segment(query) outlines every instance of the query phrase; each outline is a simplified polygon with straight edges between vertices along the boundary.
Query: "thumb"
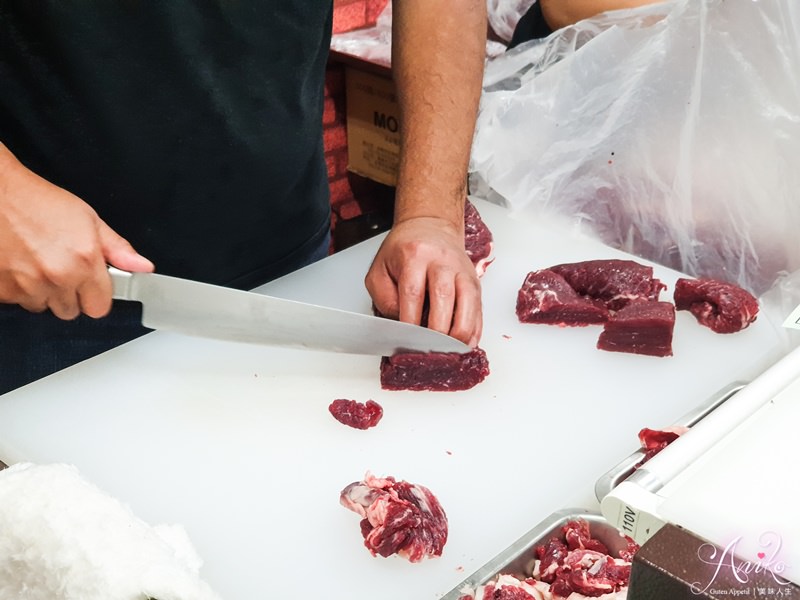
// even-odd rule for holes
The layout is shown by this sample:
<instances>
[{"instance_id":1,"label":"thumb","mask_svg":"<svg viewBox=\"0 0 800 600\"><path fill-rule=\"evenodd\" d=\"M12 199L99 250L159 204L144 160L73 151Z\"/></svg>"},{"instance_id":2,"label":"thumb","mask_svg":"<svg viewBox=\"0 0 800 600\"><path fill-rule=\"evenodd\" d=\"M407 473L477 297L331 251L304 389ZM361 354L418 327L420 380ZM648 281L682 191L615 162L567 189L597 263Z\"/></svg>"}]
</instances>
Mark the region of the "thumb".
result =
<instances>
[{"instance_id":1,"label":"thumb","mask_svg":"<svg viewBox=\"0 0 800 600\"><path fill-rule=\"evenodd\" d=\"M152 262L148 259L136 252L129 242L120 236L106 224L98 218L98 233L103 254L106 262L122 270L133 272L153 272L155 267Z\"/></svg>"}]
</instances>

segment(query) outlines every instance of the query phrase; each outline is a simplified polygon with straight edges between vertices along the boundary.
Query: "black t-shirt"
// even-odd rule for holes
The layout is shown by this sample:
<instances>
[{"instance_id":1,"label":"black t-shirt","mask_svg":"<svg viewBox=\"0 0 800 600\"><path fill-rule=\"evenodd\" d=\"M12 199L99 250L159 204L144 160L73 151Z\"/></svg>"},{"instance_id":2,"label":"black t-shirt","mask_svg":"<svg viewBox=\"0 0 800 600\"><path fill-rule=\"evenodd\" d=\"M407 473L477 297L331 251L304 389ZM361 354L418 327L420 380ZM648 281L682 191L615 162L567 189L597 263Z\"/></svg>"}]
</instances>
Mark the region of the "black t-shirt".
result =
<instances>
[{"instance_id":1,"label":"black t-shirt","mask_svg":"<svg viewBox=\"0 0 800 600\"><path fill-rule=\"evenodd\" d=\"M333 0L0 0L0 139L29 168L87 201L112 228L131 242L138 251L155 262L158 272L220 284L249 288L285 272L322 241L329 223L328 189L321 134L325 66L330 42Z\"/></svg>"}]
</instances>

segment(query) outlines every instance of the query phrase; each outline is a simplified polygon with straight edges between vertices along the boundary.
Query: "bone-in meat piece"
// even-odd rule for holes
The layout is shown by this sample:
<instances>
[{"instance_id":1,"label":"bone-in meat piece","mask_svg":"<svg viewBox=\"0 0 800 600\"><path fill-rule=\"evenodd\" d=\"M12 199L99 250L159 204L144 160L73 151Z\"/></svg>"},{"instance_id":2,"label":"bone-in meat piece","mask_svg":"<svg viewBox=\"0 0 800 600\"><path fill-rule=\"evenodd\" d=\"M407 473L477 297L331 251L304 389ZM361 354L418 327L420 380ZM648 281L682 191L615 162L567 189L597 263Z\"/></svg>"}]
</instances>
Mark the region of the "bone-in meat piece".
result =
<instances>
[{"instance_id":1,"label":"bone-in meat piece","mask_svg":"<svg viewBox=\"0 0 800 600\"><path fill-rule=\"evenodd\" d=\"M426 558L441 556L448 534L447 517L438 500L429 489L421 485L396 480L390 476L380 478L367 473L364 480L351 483L340 494L340 504L362 516L361 531L365 545L372 554L386 557L396 554L412 562L418 562Z\"/></svg>"},{"instance_id":2,"label":"bone-in meat piece","mask_svg":"<svg viewBox=\"0 0 800 600\"><path fill-rule=\"evenodd\" d=\"M676 281L674 293L674 302L677 310L688 310L694 315L698 322L718 333L732 333L740 331L756 320L759 307L756 298L745 290L736 285L708 278L700 279L689 279L681 278Z\"/></svg>"}]
</instances>

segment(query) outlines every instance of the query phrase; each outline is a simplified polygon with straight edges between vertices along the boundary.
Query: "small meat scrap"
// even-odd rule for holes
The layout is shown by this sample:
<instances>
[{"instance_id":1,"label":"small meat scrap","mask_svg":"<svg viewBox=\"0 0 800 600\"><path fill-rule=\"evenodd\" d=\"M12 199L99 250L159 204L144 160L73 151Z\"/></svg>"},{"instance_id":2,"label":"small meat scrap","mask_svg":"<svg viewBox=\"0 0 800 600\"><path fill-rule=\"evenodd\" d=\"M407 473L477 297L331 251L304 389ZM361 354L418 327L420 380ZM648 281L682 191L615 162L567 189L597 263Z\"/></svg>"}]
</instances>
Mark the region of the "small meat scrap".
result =
<instances>
[{"instance_id":1,"label":"small meat scrap","mask_svg":"<svg viewBox=\"0 0 800 600\"><path fill-rule=\"evenodd\" d=\"M379 478L367 473L363 481L354 482L344 488L340 496L340 504L362 516L361 531L365 545L372 555L386 557L396 554L413 563L419 562L426 558L441 556L448 534L447 517L438 500L430 490L424 486L397 480L390 476Z\"/></svg>"},{"instance_id":2,"label":"small meat scrap","mask_svg":"<svg viewBox=\"0 0 800 600\"><path fill-rule=\"evenodd\" d=\"M618 311L606 322L597 342L597 348L605 351L622 352L663 357L672 356L672 342L675 319L675 310L671 302L639 301L630 304Z\"/></svg>"},{"instance_id":3,"label":"small meat scrap","mask_svg":"<svg viewBox=\"0 0 800 600\"><path fill-rule=\"evenodd\" d=\"M458 353L441 353L401 352L388 357L382 357L380 367L380 380L382 389L396 391L404 390L415 391L461 391L470 389L484 380L489 373L489 364L485 352L478 347L470 352L462 354Z\"/></svg>"},{"instance_id":4,"label":"small meat scrap","mask_svg":"<svg viewBox=\"0 0 800 600\"><path fill-rule=\"evenodd\" d=\"M516 313L519 321L526 323L556 324L562 326L583 326L606 322L610 314L604 303L581 295L573 289L564 277L548 269L529 272L517 294Z\"/></svg>"},{"instance_id":5,"label":"small meat scrap","mask_svg":"<svg viewBox=\"0 0 800 600\"><path fill-rule=\"evenodd\" d=\"M336 399L329 406L329 410L335 419L341 423L357 429L365 430L378 424L383 415L383 408L376 402L370 399L365 403L361 403L351 399Z\"/></svg>"},{"instance_id":6,"label":"small meat scrap","mask_svg":"<svg viewBox=\"0 0 800 600\"><path fill-rule=\"evenodd\" d=\"M487 267L493 260L492 254L493 250L493 237L491 232L481 218L479 213L473 204L467 200L465 203L464 215L465 219L465 249L475 268L479 278L485 273Z\"/></svg>"},{"instance_id":7,"label":"small meat scrap","mask_svg":"<svg viewBox=\"0 0 800 600\"><path fill-rule=\"evenodd\" d=\"M688 428L683 426L674 426L665 429L657 430L646 428L641 429L638 434L641 448L644 453L644 457L634 467L638 468L653 457L688 430Z\"/></svg>"},{"instance_id":8,"label":"small meat scrap","mask_svg":"<svg viewBox=\"0 0 800 600\"><path fill-rule=\"evenodd\" d=\"M736 285L708 278L698 279L679 278L676 282L674 293L674 302L677 310L687 310L693 314L699 323L718 333L733 333L743 330L756 320L759 307L756 298L748 292Z\"/></svg>"},{"instance_id":9,"label":"small meat scrap","mask_svg":"<svg viewBox=\"0 0 800 600\"><path fill-rule=\"evenodd\" d=\"M627 538L627 547L614 558L603 543L591 537L589 523L583 519L576 519L563 526L560 533L533 550L534 559L531 572L515 574L500 574L492 581L475 589L462 590L460 600L535 600L567 598L574 600L585 598L621 599L626 597L633 555L640 548L632 539Z\"/></svg>"},{"instance_id":10,"label":"small meat scrap","mask_svg":"<svg viewBox=\"0 0 800 600\"><path fill-rule=\"evenodd\" d=\"M562 276L578 294L603 301L609 310L616 311L635 300L657 301L661 290L667 288L660 280L653 278L653 268L630 260L612 259L601 259L551 266L550 270Z\"/></svg>"}]
</instances>

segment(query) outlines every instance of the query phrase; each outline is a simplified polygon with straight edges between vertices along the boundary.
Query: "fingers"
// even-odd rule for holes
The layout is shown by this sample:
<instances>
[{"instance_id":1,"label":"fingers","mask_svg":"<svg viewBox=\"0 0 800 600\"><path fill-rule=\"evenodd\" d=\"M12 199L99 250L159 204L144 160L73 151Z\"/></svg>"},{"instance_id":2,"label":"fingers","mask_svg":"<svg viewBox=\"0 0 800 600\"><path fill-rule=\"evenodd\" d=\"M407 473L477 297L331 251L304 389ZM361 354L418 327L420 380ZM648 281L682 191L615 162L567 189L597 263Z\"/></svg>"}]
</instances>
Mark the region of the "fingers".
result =
<instances>
[{"instance_id":1,"label":"fingers","mask_svg":"<svg viewBox=\"0 0 800 600\"><path fill-rule=\"evenodd\" d=\"M384 264L380 259L380 253L373 262L365 278L365 286L371 297L376 310L378 314L387 318L395 319L399 319L399 298L397 288L393 279L388 272Z\"/></svg>"},{"instance_id":2,"label":"fingers","mask_svg":"<svg viewBox=\"0 0 800 600\"><path fill-rule=\"evenodd\" d=\"M153 271L152 263L135 252L128 242L116 234L97 218L96 229L100 238L94 243L86 243L82 246L47 254L45 258L39 258L18 262L16 268L4 271L0 277L0 301L16 303L29 311L39 313L49 309L59 319L71 320L83 313L92 318L99 318L108 314L112 306L112 284L106 265L113 260L122 268L133 271ZM105 257L107 247L110 258Z\"/></svg>"},{"instance_id":3,"label":"fingers","mask_svg":"<svg viewBox=\"0 0 800 600\"><path fill-rule=\"evenodd\" d=\"M429 328L448 334L474 347L479 343L482 332L482 311L480 282L474 268L463 247L463 240L460 235L448 234L439 221L422 219L394 227L381 246L365 279L365 283L379 314L418 325L424 317Z\"/></svg>"},{"instance_id":4,"label":"fingers","mask_svg":"<svg viewBox=\"0 0 800 600\"><path fill-rule=\"evenodd\" d=\"M409 268L404 271L402 276L398 281L398 299L399 313L398 317L400 321L416 324L421 324L426 294L426 273L424 269L416 268Z\"/></svg>"},{"instance_id":5,"label":"fingers","mask_svg":"<svg viewBox=\"0 0 800 600\"><path fill-rule=\"evenodd\" d=\"M364 281L378 311L383 316L419 325L427 306L427 327L448 334L473 347L478 345L482 332L482 310L480 282L469 260L456 262L459 268L437 262L414 265L406 262L393 278L388 270L377 258Z\"/></svg>"},{"instance_id":6,"label":"fingers","mask_svg":"<svg viewBox=\"0 0 800 600\"><path fill-rule=\"evenodd\" d=\"M104 223L98 219L98 224L97 228L101 249L106 262L122 270L134 272L151 272L155 269L153 263L148 259L137 253L128 241L120 236Z\"/></svg>"},{"instance_id":7,"label":"fingers","mask_svg":"<svg viewBox=\"0 0 800 600\"><path fill-rule=\"evenodd\" d=\"M86 278L77 289L77 296L80 312L94 318L99 318L108 314L112 306L112 284L106 268L106 262L126 271L139 272L151 272L155 269L153 263L137 253L126 239L121 237L98 218L96 226L103 260L92 270L91 275Z\"/></svg>"},{"instance_id":8,"label":"fingers","mask_svg":"<svg viewBox=\"0 0 800 600\"><path fill-rule=\"evenodd\" d=\"M449 334L473 347L478 347L482 334L482 303L480 282L476 275L470 274L469 276L457 277L455 281L457 302L452 325Z\"/></svg>"},{"instance_id":9,"label":"fingers","mask_svg":"<svg viewBox=\"0 0 800 600\"><path fill-rule=\"evenodd\" d=\"M455 274L447 266L434 266L430 270L427 280L427 288L429 303L429 312L427 326L432 329L446 334L450 332L453 322L454 310L456 303Z\"/></svg>"}]
</instances>

